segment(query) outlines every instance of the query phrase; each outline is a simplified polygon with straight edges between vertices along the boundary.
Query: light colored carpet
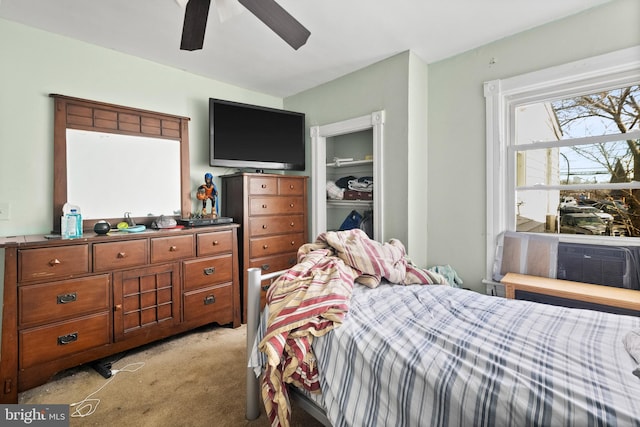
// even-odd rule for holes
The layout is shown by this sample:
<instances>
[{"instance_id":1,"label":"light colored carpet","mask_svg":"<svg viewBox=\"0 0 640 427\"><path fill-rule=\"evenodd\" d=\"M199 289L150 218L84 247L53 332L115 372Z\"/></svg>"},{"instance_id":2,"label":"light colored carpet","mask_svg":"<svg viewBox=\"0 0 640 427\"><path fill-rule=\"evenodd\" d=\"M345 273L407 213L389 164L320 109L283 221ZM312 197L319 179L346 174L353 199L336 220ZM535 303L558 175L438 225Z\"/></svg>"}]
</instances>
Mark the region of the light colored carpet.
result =
<instances>
[{"instance_id":1,"label":"light colored carpet","mask_svg":"<svg viewBox=\"0 0 640 427\"><path fill-rule=\"evenodd\" d=\"M269 425L262 407L259 419L251 421L245 420L246 366L246 324L237 329L215 326L207 326L185 334L139 348L108 359L112 361L112 370L122 370L106 380L88 365L64 371L46 384L19 394L19 404L70 404L81 401L94 392L92 399L100 400L86 403L81 409L85 413L95 410L91 415L70 418L70 426L172 426L207 426L226 427L245 426L260 427ZM293 406L292 426L316 427L321 425L307 413ZM128 365L130 370L142 366L134 372L123 371Z\"/></svg>"}]
</instances>

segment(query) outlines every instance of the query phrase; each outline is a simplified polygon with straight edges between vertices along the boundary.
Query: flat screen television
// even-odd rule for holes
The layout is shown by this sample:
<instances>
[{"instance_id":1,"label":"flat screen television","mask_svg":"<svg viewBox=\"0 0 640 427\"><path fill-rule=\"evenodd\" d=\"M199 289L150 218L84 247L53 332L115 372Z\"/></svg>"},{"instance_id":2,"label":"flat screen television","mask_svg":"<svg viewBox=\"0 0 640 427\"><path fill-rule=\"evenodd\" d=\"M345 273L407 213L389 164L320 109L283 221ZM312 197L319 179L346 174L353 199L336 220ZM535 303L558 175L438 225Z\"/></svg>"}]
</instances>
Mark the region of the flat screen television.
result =
<instances>
[{"instance_id":1,"label":"flat screen television","mask_svg":"<svg viewBox=\"0 0 640 427\"><path fill-rule=\"evenodd\" d=\"M261 171L265 169L280 170L293 170L300 171L305 169L305 114L301 113L211 98L209 102L209 120L210 166L228 167Z\"/></svg>"}]
</instances>

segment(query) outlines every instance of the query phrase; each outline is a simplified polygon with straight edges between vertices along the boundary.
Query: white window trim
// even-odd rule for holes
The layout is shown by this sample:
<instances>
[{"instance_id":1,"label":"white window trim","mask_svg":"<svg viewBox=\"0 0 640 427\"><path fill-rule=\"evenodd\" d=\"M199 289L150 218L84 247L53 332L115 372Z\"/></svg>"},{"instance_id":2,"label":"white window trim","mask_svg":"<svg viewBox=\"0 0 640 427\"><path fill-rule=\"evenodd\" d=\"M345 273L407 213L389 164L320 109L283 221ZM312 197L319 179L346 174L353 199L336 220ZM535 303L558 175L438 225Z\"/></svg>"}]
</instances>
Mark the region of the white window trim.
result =
<instances>
[{"instance_id":1,"label":"white window trim","mask_svg":"<svg viewBox=\"0 0 640 427\"><path fill-rule=\"evenodd\" d=\"M484 83L484 90L486 110L486 183L487 205L486 262L485 279L491 281L497 237L504 231L515 231L515 174L514 161L508 162L509 142L514 140L514 118L516 106L536 102L554 97L565 97L587 92L592 88L617 88L638 80L640 73L640 45L598 56L505 79L492 80Z\"/></svg>"}]
</instances>

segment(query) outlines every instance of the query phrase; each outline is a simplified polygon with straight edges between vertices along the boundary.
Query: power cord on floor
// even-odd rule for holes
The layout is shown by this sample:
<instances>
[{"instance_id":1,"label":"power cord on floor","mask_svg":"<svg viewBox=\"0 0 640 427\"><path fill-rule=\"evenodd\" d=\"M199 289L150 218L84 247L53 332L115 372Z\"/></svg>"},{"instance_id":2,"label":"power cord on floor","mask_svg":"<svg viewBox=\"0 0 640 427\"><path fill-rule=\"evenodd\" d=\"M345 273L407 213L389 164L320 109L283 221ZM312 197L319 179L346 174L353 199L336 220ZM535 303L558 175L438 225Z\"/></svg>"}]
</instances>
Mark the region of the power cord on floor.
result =
<instances>
[{"instance_id":1,"label":"power cord on floor","mask_svg":"<svg viewBox=\"0 0 640 427\"><path fill-rule=\"evenodd\" d=\"M106 387L109 383L113 381L117 373L122 372L135 372L144 366L144 362L135 362L137 363L132 363L125 366L121 369L111 369L111 377L95 391L86 396L83 400L70 404L70 407L75 408L73 412L69 415L72 417L84 417L92 415L96 410L101 400L96 398L90 398Z\"/></svg>"}]
</instances>

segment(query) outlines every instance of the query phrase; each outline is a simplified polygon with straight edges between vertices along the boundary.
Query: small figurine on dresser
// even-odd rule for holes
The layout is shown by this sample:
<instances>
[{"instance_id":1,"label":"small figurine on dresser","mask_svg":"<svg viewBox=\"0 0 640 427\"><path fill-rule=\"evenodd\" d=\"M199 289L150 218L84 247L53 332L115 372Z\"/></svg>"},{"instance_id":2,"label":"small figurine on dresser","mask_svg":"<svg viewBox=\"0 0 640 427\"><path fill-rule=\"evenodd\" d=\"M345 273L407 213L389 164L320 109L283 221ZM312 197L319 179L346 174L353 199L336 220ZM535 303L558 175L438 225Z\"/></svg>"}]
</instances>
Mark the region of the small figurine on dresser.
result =
<instances>
[{"instance_id":1,"label":"small figurine on dresser","mask_svg":"<svg viewBox=\"0 0 640 427\"><path fill-rule=\"evenodd\" d=\"M213 218L218 217L218 205L217 201L218 195L217 189L213 181L213 175L210 173L205 173L205 183L199 186L197 190L196 195L197 199L202 201L202 217L206 216ZM211 213L207 215L207 201L211 199Z\"/></svg>"}]
</instances>

